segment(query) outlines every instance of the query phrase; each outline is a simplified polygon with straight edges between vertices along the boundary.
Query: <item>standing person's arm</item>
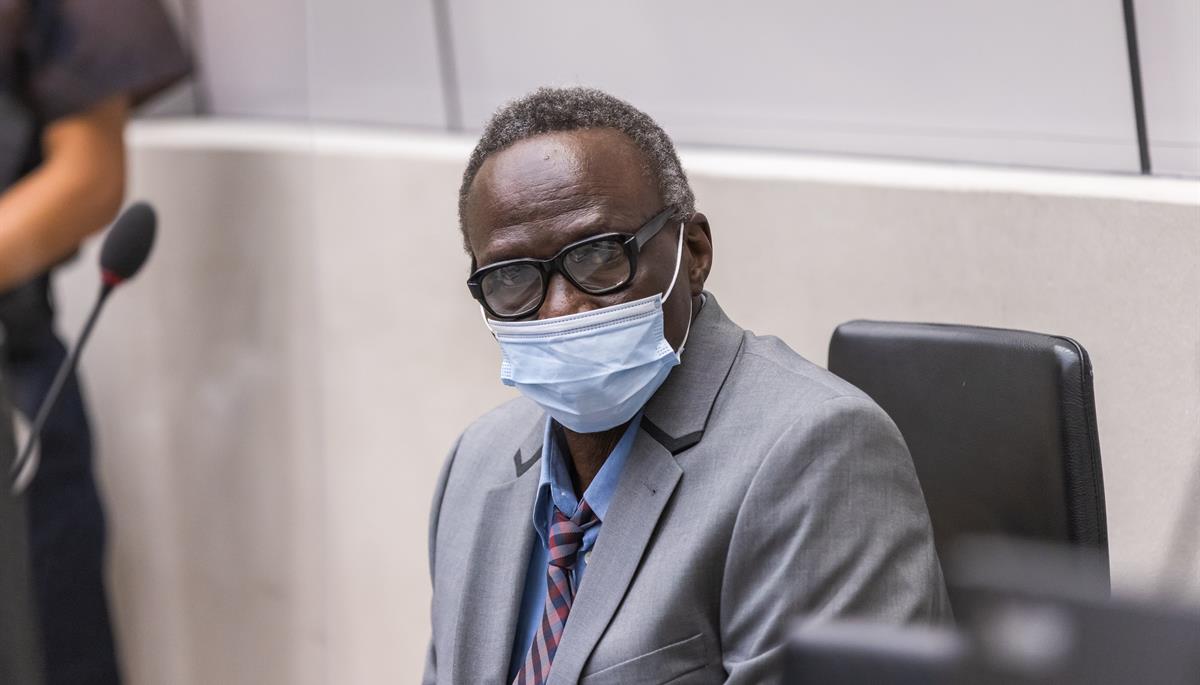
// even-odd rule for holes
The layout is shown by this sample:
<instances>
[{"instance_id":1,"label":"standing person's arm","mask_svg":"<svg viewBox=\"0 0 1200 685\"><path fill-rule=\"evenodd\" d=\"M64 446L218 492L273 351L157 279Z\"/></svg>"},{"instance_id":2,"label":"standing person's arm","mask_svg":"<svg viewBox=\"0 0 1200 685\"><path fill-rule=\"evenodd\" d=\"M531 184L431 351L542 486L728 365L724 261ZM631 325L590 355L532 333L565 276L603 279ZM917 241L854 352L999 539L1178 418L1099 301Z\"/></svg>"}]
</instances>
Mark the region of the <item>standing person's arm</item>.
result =
<instances>
[{"instance_id":1,"label":"standing person's arm","mask_svg":"<svg viewBox=\"0 0 1200 685\"><path fill-rule=\"evenodd\" d=\"M42 126L39 150L41 163L0 196L0 293L40 274L71 253L91 234L105 226L119 209L124 192L125 156L123 133L129 110L183 78L190 69L189 59L159 0L30 0L22 17L20 102Z\"/></svg>"},{"instance_id":2,"label":"standing person's arm","mask_svg":"<svg viewBox=\"0 0 1200 685\"><path fill-rule=\"evenodd\" d=\"M0 291L6 290L39 274L77 249L84 239L110 222L120 207L124 192L125 160L123 133L129 109L129 96L118 94L102 100L82 111L56 120L47 126L42 137L44 160L37 168L0 195Z\"/></svg>"}]
</instances>

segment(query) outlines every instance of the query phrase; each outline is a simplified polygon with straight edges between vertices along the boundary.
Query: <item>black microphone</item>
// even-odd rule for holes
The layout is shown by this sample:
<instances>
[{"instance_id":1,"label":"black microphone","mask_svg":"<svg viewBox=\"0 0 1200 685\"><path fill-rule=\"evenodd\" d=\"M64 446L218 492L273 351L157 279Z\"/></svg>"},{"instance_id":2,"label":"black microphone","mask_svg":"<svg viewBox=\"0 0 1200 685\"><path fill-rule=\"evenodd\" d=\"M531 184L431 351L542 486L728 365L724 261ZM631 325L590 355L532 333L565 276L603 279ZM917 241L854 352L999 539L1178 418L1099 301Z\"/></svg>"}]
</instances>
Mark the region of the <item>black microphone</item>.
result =
<instances>
[{"instance_id":1,"label":"black microphone","mask_svg":"<svg viewBox=\"0 0 1200 685\"><path fill-rule=\"evenodd\" d=\"M147 259L154 242L157 221L155 211L146 202L138 202L127 208L118 218L105 238L100 255L101 286L99 293L76 344L59 368L52 384L38 411L23 448L10 469L13 494L20 495L32 480L33 473L23 474L35 443L69 376L76 366L82 349L89 337L104 304L114 288L136 275Z\"/></svg>"}]
</instances>

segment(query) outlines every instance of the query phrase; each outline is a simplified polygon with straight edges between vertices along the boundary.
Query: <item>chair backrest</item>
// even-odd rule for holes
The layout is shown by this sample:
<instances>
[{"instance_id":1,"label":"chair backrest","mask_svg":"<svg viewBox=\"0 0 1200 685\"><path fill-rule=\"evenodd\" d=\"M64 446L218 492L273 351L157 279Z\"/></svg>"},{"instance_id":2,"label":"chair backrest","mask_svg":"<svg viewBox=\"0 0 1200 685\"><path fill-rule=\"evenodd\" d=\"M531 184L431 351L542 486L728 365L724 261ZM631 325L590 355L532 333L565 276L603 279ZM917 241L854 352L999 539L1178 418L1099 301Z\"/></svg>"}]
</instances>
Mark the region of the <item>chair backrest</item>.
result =
<instances>
[{"instance_id":1,"label":"chair backrest","mask_svg":"<svg viewBox=\"0 0 1200 685\"><path fill-rule=\"evenodd\" d=\"M963 534L992 534L1094 547L1107 555L1107 529L1090 360L1084 348L1069 338L1020 331L953 325L855 321L838 326L830 342L829 369L871 396L894 419L911 452L931 516L937 547L942 555L953 540Z\"/></svg>"}]
</instances>

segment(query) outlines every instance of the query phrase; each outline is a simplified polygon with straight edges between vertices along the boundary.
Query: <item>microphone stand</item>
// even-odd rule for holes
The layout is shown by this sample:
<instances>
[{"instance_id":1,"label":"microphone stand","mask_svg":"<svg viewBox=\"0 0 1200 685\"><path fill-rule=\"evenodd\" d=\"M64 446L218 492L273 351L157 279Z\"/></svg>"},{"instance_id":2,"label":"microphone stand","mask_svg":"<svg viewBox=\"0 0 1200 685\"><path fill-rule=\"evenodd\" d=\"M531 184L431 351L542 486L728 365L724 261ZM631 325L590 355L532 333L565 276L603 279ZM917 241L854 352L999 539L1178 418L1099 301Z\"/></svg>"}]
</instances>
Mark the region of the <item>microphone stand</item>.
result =
<instances>
[{"instance_id":1,"label":"microphone stand","mask_svg":"<svg viewBox=\"0 0 1200 685\"><path fill-rule=\"evenodd\" d=\"M34 476L22 480L22 473L32 453L33 447L38 441L44 425L55 405L67 380L76 368L80 354L93 329L102 308L115 285L106 281L102 286L77 342L59 368L51 386L41 404L31 427L29 435L20 453L14 461L10 470L12 494L20 496L32 481Z\"/></svg>"}]
</instances>

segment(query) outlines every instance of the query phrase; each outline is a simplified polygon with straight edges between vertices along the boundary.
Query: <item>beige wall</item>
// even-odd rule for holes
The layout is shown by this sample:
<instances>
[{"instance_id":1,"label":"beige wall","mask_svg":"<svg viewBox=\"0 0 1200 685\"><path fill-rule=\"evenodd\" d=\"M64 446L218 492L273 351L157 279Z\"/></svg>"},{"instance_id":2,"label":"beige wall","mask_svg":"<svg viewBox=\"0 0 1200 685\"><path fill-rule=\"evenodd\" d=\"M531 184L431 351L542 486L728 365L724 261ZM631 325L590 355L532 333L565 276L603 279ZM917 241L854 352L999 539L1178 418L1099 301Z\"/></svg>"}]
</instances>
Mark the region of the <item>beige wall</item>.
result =
<instances>
[{"instance_id":1,"label":"beige wall","mask_svg":"<svg viewBox=\"0 0 1200 685\"><path fill-rule=\"evenodd\" d=\"M463 286L467 268L454 226L455 193L469 140L414 135L179 121L141 123L133 129L132 198L149 198L161 211L160 243L146 272L112 300L84 360L113 532L111 570L121 641L132 682L235 685L414 682L427 635L426 516L432 485L445 450L469 419L508 396L496 379L498 354ZM1200 183L693 151L684 155L702 209L711 218L717 255L710 287L739 324L778 336L820 363L834 325L853 318L962 322L1031 329L1075 337L1093 356L1115 584L1142 593L1160 583L1172 522L1183 505L1185 476L1200 466ZM59 278L65 331L73 336L95 289L94 247ZM1200 568L1191 568L1191 594L1200 597Z\"/></svg>"}]
</instances>

